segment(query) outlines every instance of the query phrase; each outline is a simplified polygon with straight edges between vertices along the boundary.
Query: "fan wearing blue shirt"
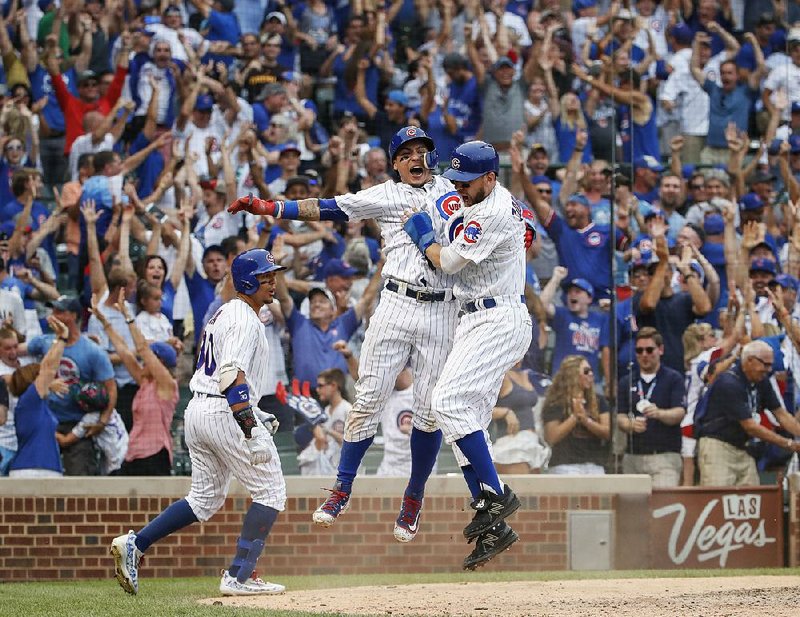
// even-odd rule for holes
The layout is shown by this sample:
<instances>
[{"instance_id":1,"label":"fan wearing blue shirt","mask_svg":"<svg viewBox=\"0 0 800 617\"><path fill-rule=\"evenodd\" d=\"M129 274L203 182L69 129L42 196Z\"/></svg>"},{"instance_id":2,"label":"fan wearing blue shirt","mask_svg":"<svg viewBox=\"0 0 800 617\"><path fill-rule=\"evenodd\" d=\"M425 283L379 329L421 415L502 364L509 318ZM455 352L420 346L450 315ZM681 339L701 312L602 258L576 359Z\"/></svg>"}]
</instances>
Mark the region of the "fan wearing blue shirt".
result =
<instances>
[{"instance_id":1,"label":"fan wearing blue shirt","mask_svg":"<svg viewBox=\"0 0 800 617\"><path fill-rule=\"evenodd\" d=\"M555 347L552 362L551 374L555 374L566 357L572 355L580 355L586 358L592 368L596 382L601 382L600 366L602 358L603 375L608 376L610 367L609 329L608 314L590 310L594 294L593 286L586 279L576 278L569 280L566 286L566 307L556 307L553 301L555 294L569 274L566 268L558 266L542 292L541 297L548 319L555 332Z\"/></svg>"},{"instance_id":2,"label":"fan wearing blue shirt","mask_svg":"<svg viewBox=\"0 0 800 617\"><path fill-rule=\"evenodd\" d=\"M237 17L233 12L234 0L215 0L211 2L204 0L191 0L192 3L202 15L204 19L200 29L205 39L211 42L224 41L235 47L238 43L241 35L241 30ZM229 67L235 58L231 55L213 54L208 53L203 58L203 63L212 60L216 62L222 62Z\"/></svg>"}]
</instances>

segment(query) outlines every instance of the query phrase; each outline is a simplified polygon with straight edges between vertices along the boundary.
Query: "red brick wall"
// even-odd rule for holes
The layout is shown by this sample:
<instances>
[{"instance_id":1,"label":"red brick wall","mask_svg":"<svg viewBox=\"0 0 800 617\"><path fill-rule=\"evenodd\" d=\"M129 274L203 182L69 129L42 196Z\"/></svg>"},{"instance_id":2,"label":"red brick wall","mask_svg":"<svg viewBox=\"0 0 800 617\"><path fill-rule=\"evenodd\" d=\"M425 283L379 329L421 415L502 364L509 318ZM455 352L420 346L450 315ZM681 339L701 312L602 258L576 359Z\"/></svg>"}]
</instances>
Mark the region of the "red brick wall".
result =
<instances>
[{"instance_id":1,"label":"red brick wall","mask_svg":"<svg viewBox=\"0 0 800 617\"><path fill-rule=\"evenodd\" d=\"M292 490L293 481L288 485L290 497L270 536L258 568L274 575L343 574L386 572L431 572L460 571L463 559L471 550L462 537L462 528L471 518L468 502L457 482L454 490L428 490L419 536L409 545L398 544L391 535L401 493L390 480L382 495L372 496L387 482L359 486L366 495L353 497L350 510L330 530L314 526L309 516L323 494L315 489ZM141 527L184 492L187 481L175 478L164 496L32 496L2 497L0 519L0 569L3 580L67 579L109 577L112 563L108 550L112 537ZM523 506L510 521L522 539L511 550L496 558L490 567L495 570L555 570L568 568L567 510L590 509L613 510L617 499L613 494L582 496L539 493L516 487ZM209 522L195 525L159 542L147 553L142 576L151 577L215 575L229 563L249 499L238 494L227 499L224 506ZM86 487L114 491L108 479L96 480ZM51 494L59 490L55 483L41 489ZM22 493L33 491L30 480ZM311 482L316 488L325 482L318 479ZM118 492L133 494L125 485ZM149 480L137 479L145 488Z\"/></svg>"}]
</instances>

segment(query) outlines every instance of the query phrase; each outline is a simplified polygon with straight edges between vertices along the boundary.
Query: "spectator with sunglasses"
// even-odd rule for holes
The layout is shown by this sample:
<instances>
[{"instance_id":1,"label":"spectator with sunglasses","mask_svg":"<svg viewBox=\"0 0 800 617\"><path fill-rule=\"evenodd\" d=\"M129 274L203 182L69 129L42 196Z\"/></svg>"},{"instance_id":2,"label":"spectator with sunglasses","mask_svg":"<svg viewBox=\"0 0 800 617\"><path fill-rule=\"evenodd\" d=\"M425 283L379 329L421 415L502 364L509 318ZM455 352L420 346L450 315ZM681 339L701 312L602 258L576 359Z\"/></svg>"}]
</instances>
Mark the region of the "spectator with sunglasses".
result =
<instances>
[{"instance_id":1,"label":"spectator with sunglasses","mask_svg":"<svg viewBox=\"0 0 800 617\"><path fill-rule=\"evenodd\" d=\"M662 364L661 359L664 354L664 341L660 333L653 327L642 327L635 338L636 365L631 374L620 380L617 419L619 428L628 435L623 464L623 474L646 474L652 477L654 487L674 487L680 484L682 469L681 451L682 439L680 424L685 414L684 402L685 388L683 374Z\"/></svg>"}]
</instances>

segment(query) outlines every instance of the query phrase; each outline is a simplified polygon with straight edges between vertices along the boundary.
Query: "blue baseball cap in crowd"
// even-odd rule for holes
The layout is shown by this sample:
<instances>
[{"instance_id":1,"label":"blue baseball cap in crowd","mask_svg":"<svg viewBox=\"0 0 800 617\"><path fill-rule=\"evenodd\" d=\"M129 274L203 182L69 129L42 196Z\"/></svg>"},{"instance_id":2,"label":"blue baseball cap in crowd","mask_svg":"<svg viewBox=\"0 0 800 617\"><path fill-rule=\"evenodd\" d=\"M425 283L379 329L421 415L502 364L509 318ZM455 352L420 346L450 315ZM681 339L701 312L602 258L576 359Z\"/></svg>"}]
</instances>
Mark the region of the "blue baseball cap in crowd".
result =
<instances>
[{"instance_id":1,"label":"blue baseball cap in crowd","mask_svg":"<svg viewBox=\"0 0 800 617\"><path fill-rule=\"evenodd\" d=\"M770 273L774 275L776 274L776 269L775 262L770 259L764 258L760 258L752 259L749 270L751 272L765 272Z\"/></svg>"},{"instance_id":2,"label":"blue baseball cap in crowd","mask_svg":"<svg viewBox=\"0 0 800 617\"><path fill-rule=\"evenodd\" d=\"M694 174L696 167L694 164L686 163L688 164L683 164L681 170L683 178L688 179Z\"/></svg>"},{"instance_id":3,"label":"blue baseball cap in crowd","mask_svg":"<svg viewBox=\"0 0 800 617\"><path fill-rule=\"evenodd\" d=\"M500 68L507 67L515 68L515 63L507 56L502 56L496 61L492 67L492 70L496 70Z\"/></svg>"},{"instance_id":4,"label":"blue baseball cap in crowd","mask_svg":"<svg viewBox=\"0 0 800 617\"><path fill-rule=\"evenodd\" d=\"M79 315L82 313L83 309L78 297L63 295L53 301L46 304L54 310L61 311L71 312Z\"/></svg>"},{"instance_id":5,"label":"blue baseball cap in crowd","mask_svg":"<svg viewBox=\"0 0 800 617\"><path fill-rule=\"evenodd\" d=\"M665 168L661 164L656 158L650 155L646 155L638 158L634 161L634 168L645 168L655 172L659 173L663 172Z\"/></svg>"},{"instance_id":6,"label":"blue baseball cap in crowd","mask_svg":"<svg viewBox=\"0 0 800 617\"><path fill-rule=\"evenodd\" d=\"M571 287L575 287L589 294L590 297L594 298L594 289L592 285L586 279L580 278L576 278L571 280L570 280L567 286L567 290Z\"/></svg>"},{"instance_id":7,"label":"blue baseball cap in crowd","mask_svg":"<svg viewBox=\"0 0 800 617\"><path fill-rule=\"evenodd\" d=\"M788 274L782 273L777 275L772 283L780 286L785 289L790 289L796 292L800 289L800 281L794 277Z\"/></svg>"},{"instance_id":8,"label":"blue baseball cap in crowd","mask_svg":"<svg viewBox=\"0 0 800 617\"><path fill-rule=\"evenodd\" d=\"M694 38L694 34L690 27L684 23L680 23L671 27L668 34L673 37L677 43L685 45L691 44Z\"/></svg>"},{"instance_id":9,"label":"blue baseball cap in crowd","mask_svg":"<svg viewBox=\"0 0 800 617\"><path fill-rule=\"evenodd\" d=\"M693 259L690 263L690 268L698 275L701 285L705 280L705 272L701 264L697 260Z\"/></svg>"},{"instance_id":10,"label":"blue baseball cap in crowd","mask_svg":"<svg viewBox=\"0 0 800 617\"><path fill-rule=\"evenodd\" d=\"M568 198L566 203L574 202L582 205L588 208L591 208L591 204L588 199L585 195L579 193L575 193Z\"/></svg>"},{"instance_id":11,"label":"blue baseball cap in crowd","mask_svg":"<svg viewBox=\"0 0 800 617\"><path fill-rule=\"evenodd\" d=\"M756 194L751 192L744 195L739 202L740 210L745 211L750 211L757 210L764 207L764 204L760 197Z\"/></svg>"},{"instance_id":12,"label":"blue baseball cap in crowd","mask_svg":"<svg viewBox=\"0 0 800 617\"><path fill-rule=\"evenodd\" d=\"M286 142L280 146L280 154L279 156L287 152L295 152L299 155L301 152L297 144L293 142Z\"/></svg>"},{"instance_id":13,"label":"blue baseball cap in crowd","mask_svg":"<svg viewBox=\"0 0 800 617\"><path fill-rule=\"evenodd\" d=\"M790 146L790 154L796 154L800 153L800 136L794 134L789 137L788 142Z\"/></svg>"},{"instance_id":14,"label":"blue baseball cap in crowd","mask_svg":"<svg viewBox=\"0 0 800 617\"><path fill-rule=\"evenodd\" d=\"M724 233L724 218L719 214L715 213L705 217L703 226L704 232L708 235L716 235Z\"/></svg>"},{"instance_id":15,"label":"blue baseball cap in crowd","mask_svg":"<svg viewBox=\"0 0 800 617\"><path fill-rule=\"evenodd\" d=\"M214 99L210 95L206 94L202 94L197 97L194 109L197 111L212 111L214 103Z\"/></svg>"},{"instance_id":16,"label":"blue baseball cap in crowd","mask_svg":"<svg viewBox=\"0 0 800 617\"><path fill-rule=\"evenodd\" d=\"M408 98L406 94L401 90L396 89L389 92L387 96L387 100L394 102L405 107L409 106L408 105Z\"/></svg>"},{"instance_id":17,"label":"blue baseball cap in crowd","mask_svg":"<svg viewBox=\"0 0 800 617\"><path fill-rule=\"evenodd\" d=\"M652 207L643 217L645 221L655 217L662 217L667 223L667 216L665 211L659 208Z\"/></svg>"},{"instance_id":18,"label":"blue baseball cap in crowd","mask_svg":"<svg viewBox=\"0 0 800 617\"><path fill-rule=\"evenodd\" d=\"M549 177L542 175L539 175L531 177L531 183L535 185L537 184L544 183L548 183L546 184L552 185L552 181Z\"/></svg>"},{"instance_id":19,"label":"blue baseball cap in crowd","mask_svg":"<svg viewBox=\"0 0 800 617\"><path fill-rule=\"evenodd\" d=\"M166 342L157 341L150 344L150 348L163 364L168 368L174 368L177 364L177 354L174 348Z\"/></svg>"},{"instance_id":20,"label":"blue baseball cap in crowd","mask_svg":"<svg viewBox=\"0 0 800 617\"><path fill-rule=\"evenodd\" d=\"M800 102L793 102L791 105L791 113L800 113Z\"/></svg>"},{"instance_id":21,"label":"blue baseball cap in crowd","mask_svg":"<svg viewBox=\"0 0 800 617\"><path fill-rule=\"evenodd\" d=\"M576 13L581 10L592 8L597 5L597 0L573 0L572 9L573 12Z\"/></svg>"},{"instance_id":22,"label":"blue baseball cap in crowd","mask_svg":"<svg viewBox=\"0 0 800 617\"><path fill-rule=\"evenodd\" d=\"M294 71L287 71L282 73L280 77L282 81L297 83L301 82L303 77L302 73Z\"/></svg>"},{"instance_id":23,"label":"blue baseball cap in crowd","mask_svg":"<svg viewBox=\"0 0 800 617\"><path fill-rule=\"evenodd\" d=\"M352 277L358 273L357 269L352 267L346 262L337 258L329 260L322 269L322 275L323 279L332 276Z\"/></svg>"}]
</instances>

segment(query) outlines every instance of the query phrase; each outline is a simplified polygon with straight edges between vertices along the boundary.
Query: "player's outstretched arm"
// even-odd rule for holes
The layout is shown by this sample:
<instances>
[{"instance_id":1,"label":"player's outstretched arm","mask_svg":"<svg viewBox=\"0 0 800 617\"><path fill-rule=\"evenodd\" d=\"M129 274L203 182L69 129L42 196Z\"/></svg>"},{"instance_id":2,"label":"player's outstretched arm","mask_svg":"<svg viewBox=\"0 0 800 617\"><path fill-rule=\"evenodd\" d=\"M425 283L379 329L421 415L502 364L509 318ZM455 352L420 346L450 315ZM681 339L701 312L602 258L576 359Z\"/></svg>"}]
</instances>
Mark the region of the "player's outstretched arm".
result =
<instances>
[{"instance_id":1,"label":"player's outstretched arm","mask_svg":"<svg viewBox=\"0 0 800 617\"><path fill-rule=\"evenodd\" d=\"M228 206L228 212L232 214L245 211L258 215L265 215L292 220L315 221L326 220L347 221L348 217L339 209L335 199L324 199L310 198L298 201L266 200L254 197L252 193L247 196L241 197Z\"/></svg>"}]
</instances>

